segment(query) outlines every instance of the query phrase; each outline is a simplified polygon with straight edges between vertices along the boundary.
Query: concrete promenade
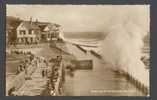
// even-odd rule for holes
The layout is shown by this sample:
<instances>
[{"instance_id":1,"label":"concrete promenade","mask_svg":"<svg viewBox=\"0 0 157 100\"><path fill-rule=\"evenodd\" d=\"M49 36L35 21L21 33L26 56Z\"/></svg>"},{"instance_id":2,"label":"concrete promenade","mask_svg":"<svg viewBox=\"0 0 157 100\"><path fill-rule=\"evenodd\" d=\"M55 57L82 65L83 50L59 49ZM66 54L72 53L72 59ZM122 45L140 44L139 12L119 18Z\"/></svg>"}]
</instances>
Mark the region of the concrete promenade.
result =
<instances>
[{"instance_id":1,"label":"concrete promenade","mask_svg":"<svg viewBox=\"0 0 157 100\"><path fill-rule=\"evenodd\" d=\"M46 66L42 63L39 63L39 64L35 71L31 76L31 79L30 80L26 80L25 82L18 91L16 91L15 95L21 96L25 96L23 95L28 96L35 96L40 95L42 91L46 88L47 81L47 77L42 77L42 74L41 73L44 68L46 68ZM43 67L44 65L45 67Z\"/></svg>"}]
</instances>

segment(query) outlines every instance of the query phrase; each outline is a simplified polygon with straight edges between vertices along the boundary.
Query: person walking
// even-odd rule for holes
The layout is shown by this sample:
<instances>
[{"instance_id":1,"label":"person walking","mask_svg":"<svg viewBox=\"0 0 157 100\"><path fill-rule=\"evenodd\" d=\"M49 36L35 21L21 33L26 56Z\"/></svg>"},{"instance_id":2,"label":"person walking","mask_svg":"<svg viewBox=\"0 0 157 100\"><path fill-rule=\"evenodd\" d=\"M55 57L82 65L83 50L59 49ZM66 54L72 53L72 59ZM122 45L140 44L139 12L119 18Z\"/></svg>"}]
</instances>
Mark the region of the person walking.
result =
<instances>
[{"instance_id":1,"label":"person walking","mask_svg":"<svg viewBox=\"0 0 157 100\"><path fill-rule=\"evenodd\" d=\"M46 71L42 70L42 77L45 77L45 72Z\"/></svg>"}]
</instances>

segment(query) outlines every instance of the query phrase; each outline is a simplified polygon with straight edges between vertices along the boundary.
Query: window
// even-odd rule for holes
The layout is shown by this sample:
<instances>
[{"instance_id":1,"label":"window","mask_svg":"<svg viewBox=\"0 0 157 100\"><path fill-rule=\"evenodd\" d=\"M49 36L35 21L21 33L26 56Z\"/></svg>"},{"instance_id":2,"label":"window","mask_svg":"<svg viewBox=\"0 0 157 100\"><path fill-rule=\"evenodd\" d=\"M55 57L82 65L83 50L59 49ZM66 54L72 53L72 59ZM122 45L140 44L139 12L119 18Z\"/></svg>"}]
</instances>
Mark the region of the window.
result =
<instances>
[{"instance_id":1,"label":"window","mask_svg":"<svg viewBox=\"0 0 157 100\"><path fill-rule=\"evenodd\" d=\"M50 36L52 35L48 34L48 38L52 37Z\"/></svg>"},{"instance_id":2,"label":"window","mask_svg":"<svg viewBox=\"0 0 157 100\"><path fill-rule=\"evenodd\" d=\"M21 42L24 42L24 40L25 39L21 38Z\"/></svg>"},{"instance_id":3,"label":"window","mask_svg":"<svg viewBox=\"0 0 157 100\"><path fill-rule=\"evenodd\" d=\"M56 32L54 32L54 37L56 37Z\"/></svg>"},{"instance_id":4,"label":"window","mask_svg":"<svg viewBox=\"0 0 157 100\"><path fill-rule=\"evenodd\" d=\"M26 33L26 31L24 30L20 30L20 35L25 35Z\"/></svg>"},{"instance_id":5,"label":"window","mask_svg":"<svg viewBox=\"0 0 157 100\"><path fill-rule=\"evenodd\" d=\"M33 42L33 38L31 36L31 42Z\"/></svg>"},{"instance_id":6,"label":"window","mask_svg":"<svg viewBox=\"0 0 157 100\"><path fill-rule=\"evenodd\" d=\"M31 35L32 34L32 30L29 30L29 34Z\"/></svg>"},{"instance_id":7,"label":"window","mask_svg":"<svg viewBox=\"0 0 157 100\"><path fill-rule=\"evenodd\" d=\"M59 36L58 35L58 32L54 32L53 35L55 37Z\"/></svg>"}]
</instances>

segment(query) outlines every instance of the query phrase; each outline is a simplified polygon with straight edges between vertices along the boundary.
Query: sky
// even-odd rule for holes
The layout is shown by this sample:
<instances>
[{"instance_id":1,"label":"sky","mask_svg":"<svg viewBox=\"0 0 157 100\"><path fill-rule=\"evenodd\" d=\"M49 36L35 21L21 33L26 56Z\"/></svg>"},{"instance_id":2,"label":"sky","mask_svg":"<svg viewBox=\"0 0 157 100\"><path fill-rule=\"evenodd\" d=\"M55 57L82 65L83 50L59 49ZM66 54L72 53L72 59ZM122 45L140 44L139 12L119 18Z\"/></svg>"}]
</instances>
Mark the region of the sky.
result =
<instances>
[{"instance_id":1,"label":"sky","mask_svg":"<svg viewBox=\"0 0 157 100\"><path fill-rule=\"evenodd\" d=\"M131 20L137 24L143 29L149 28L149 5L7 5L7 16L13 16L21 18L19 19L29 20L31 16L35 22L36 18L37 19L40 21L50 22L55 23L62 25L64 33L65 32L87 32L85 31L92 32L102 32L115 23L122 23L123 21L123 19Z\"/></svg>"}]
</instances>

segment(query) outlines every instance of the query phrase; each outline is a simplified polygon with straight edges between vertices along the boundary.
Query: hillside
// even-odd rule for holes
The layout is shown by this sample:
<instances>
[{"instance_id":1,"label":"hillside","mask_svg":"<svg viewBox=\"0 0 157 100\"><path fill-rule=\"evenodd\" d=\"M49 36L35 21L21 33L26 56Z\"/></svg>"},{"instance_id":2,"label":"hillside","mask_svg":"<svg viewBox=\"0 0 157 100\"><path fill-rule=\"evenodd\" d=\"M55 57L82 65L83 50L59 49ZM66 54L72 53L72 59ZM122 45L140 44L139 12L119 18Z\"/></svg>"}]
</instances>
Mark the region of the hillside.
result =
<instances>
[{"instance_id":1,"label":"hillside","mask_svg":"<svg viewBox=\"0 0 157 100\"><path fill-rule=\"evenodd\" d=\"M19 25L22 20L18 18L11 16L7 16L6 19L6 25L12 26L15 30L16 29L18 25Z\"/></svg>"}]
</instances>

